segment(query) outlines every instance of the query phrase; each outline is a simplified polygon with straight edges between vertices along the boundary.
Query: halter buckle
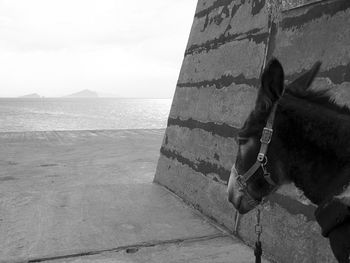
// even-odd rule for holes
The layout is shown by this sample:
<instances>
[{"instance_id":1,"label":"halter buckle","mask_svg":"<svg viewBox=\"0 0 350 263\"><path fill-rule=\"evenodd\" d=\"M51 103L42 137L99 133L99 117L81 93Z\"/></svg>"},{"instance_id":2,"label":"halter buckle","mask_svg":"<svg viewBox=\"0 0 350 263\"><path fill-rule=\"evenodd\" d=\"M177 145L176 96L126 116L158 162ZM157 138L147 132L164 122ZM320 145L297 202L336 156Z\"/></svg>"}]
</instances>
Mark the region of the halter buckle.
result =
<instances>
[{"instance_id":1,"label":"halter buckle","mask_svg":"<svg viewBox=\"0 0 350 263\"><path fill-rule=\"evenodd\" d=\"M261 153L259 153L257 157L257 162L258 160L261 164L263 162L265 158L265 154Z\"/></svg>"},{"instance_id":2,"label":"halter buckle","mask_svg":"<svg viewBox=\"0 0 350 263\"><path fill-rule=\"evenodd\" d=\"M272 136L273 132L273 129L265 127L264 127L260 141L261 143L265 144L269 144L271 141Z\"/></svg>"}]
</instances>

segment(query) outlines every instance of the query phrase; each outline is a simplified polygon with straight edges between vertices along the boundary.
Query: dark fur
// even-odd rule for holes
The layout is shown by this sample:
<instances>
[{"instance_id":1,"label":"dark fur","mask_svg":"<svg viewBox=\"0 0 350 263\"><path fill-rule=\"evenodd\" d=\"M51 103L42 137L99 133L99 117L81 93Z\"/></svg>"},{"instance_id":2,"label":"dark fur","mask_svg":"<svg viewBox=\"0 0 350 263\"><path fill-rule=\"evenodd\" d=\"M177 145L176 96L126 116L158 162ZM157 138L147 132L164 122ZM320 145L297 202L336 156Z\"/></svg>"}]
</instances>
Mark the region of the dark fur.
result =
<instances>
[{"instance_id":1,"label":"dark fur","mask_svg":"<svg viewBox=\"0 0 350 263\"><path fill-rule=\"evenodd\" d=\"M350 109L336 104L329 94L329 90L317 91L309 88L321 65L318 61L312 69L287 86L285 93L283 95L284 79L283 68L277 60L272 60L267 66L262 76L262 84L257 97L255 108L250 115L239 133L241 147L250 138L255 142L249 149L244 159L239 148L236 164L239 173L243 174L255 161L260 145L259 141L261 134L274 103L278 103L274 127L274 132L267 155L269 161L267 167L272 174L273 180L279 184L291 181L315 204L319 205L330 200L336 195L340 194L349 183L350 179ZM350 223L344 223L334 228L330 233L329 238L332 249L339 262L349 262L350 246ZM248 182L248 189L254 198L260 199L269 193L268 185L260 174Z\"/></svg>"},{"instance_id":2,"label":"dark fur","mask_svg":"<svg viewBox=\"0 0 350 263\"><path fill-rule=\"evenodd\" d=\"M320 63L316 63L312 70L308 72L289 85L279 102L274 127L275 133L268 154L269 159L279 159L284 158L285 169L286 179L294 182L313 203L318 204L325 199L341 192L345 184L349 181L350 169L350 109L344 106L337 105L330 96L328 90L316 91L309 87L319 68ZM239 134L240 137L251 137L260 138L261 133L274 102L279 98L275 95L263 89L264 83L262 83L262 87L259 91L255 108L245 123ZM274 177L277 182L283 179Z\"/></svg>"},{"instance_id":3,"label":"dark fur","mask_svg":"<svg viewBox=\"0 0 350 263\"><path fill-rule=\"evenodd\" d=\"M276 134L289 157L289 170L287 174L290 180L303 190L305 195L313 202L318 204L325 199L340 193L349 180L350 170L350 113L349 109L337 105L328 97L319 95L311 91L305 96L299 96L296 94L291 95L287 94L281 101L276 122Z\"/></svg>"}]
</instances>

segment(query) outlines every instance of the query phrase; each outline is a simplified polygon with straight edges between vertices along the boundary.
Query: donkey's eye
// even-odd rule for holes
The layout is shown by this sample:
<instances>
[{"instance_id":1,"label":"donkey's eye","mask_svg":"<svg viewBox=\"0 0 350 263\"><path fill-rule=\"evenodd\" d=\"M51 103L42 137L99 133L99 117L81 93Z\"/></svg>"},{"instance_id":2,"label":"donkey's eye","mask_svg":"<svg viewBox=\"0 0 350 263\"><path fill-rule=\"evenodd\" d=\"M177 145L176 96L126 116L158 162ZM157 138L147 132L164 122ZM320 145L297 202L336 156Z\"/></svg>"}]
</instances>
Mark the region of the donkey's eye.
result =
<instances>
[{"instance_id":1,"label":"donkey's eye","mask_svg":"<svg viewBox=\"0 0 350 263\"><path fill-rule=\"evenodd\" d=\"M249 138L245 137L237 137L237 139L239 143L240 144L244 144L248 142L249 140Z\"/></svg>"}]
</instances>

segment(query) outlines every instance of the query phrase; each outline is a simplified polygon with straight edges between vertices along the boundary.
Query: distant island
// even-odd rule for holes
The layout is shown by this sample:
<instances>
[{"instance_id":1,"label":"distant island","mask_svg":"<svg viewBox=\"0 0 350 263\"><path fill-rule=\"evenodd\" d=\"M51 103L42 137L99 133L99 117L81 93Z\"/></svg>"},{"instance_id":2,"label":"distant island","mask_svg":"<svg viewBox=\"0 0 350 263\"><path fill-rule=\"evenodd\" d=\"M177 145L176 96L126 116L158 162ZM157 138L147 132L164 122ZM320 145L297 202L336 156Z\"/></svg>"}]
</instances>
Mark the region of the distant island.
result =
<instances>
[{"instance_id":1,"label":"distant island","mask_svg":"<svg viewBox=\"0 0 350 263\"><path fill-rule=\"evenodd\" d=\"M63 96L59 97L51 97L54 98L120 98L120 96L110 93L98 93L94 91L87 89L85 89L78 92ZM36 93L33 93L17 97L20 98L51 98L49 97L45 97L40 95Z\"/></svg>"},{"instance_id":2,"label":"distant island","mask_svg":"<svg viewBox=\"0 0 350 263\"><path fill-rule=\"evenodd\" d=\"M36 93L31 93L33 94L29 94L22 96L18 97L20 98L41 98L41 96L40 95Z\"/></svg>"},{"instance_id":3,"label":"distant island","mask_svg":"<svg viewBox=\"0 0 350 263\"><path fill-rule=\"evenodd\" d=\"M68 95L64 96L64 98L95 98L99 97L97 93L97 92L92 91L87 89Z\"/></svg>"}]
</instances>

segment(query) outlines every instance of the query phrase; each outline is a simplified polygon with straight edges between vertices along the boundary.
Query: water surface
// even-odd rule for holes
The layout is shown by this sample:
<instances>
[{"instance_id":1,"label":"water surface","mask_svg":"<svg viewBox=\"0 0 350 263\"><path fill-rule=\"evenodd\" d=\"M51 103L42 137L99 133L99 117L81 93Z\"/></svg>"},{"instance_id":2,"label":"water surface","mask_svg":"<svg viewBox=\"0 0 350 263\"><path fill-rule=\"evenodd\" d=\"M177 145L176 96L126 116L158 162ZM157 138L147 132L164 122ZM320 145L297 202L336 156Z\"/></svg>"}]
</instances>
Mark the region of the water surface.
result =
<instances>
[{"instance_id":1,"label":"water surface","mask_svg":"<svg viewBox=\"0 0 350 263\"><path fill-rule=\"evenodd\" d=\"M171 105L171 99L124 99L118 98L64 99L44 98L40 99L0 98L0 132L19 131L38 131L61 130L85 130L108 129L146 129L165 128Z\"/></svg>"}]
</instances>

